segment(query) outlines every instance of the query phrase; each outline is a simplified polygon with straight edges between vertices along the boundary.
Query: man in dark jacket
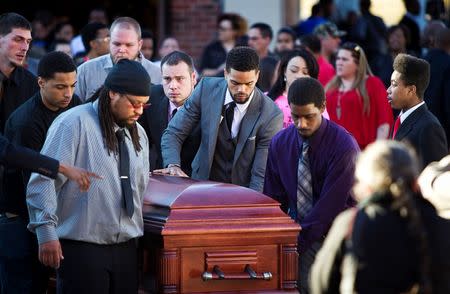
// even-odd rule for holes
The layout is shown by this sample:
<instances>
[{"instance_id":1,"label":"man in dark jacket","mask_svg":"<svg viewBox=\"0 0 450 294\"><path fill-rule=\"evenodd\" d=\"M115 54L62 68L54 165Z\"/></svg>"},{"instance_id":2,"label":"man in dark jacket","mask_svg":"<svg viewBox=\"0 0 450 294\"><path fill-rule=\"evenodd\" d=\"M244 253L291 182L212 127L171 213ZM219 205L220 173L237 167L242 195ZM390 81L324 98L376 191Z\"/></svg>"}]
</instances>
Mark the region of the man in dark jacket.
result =
<instances>
[{"instance_id":1,"label":"man in dark jacket","mask_svg":"<svg viewBox=\"0 0 450 294\"><path fill-rule=\"evenodd\" d=\"M422 59L405 54L399 54L394 61L393 67L394 71L391 77L391 86L387 89L388 98L393 108L401 111L394 125L392 138L399 141L407 141L414 147L422 163L422 169L432 161L437 161L444 157L448 152L446 136L444 130L438 120L428 109L424 101L424 92L428 85L430 78L430 66L428 62Z\"/></svg>"}]
</instances>

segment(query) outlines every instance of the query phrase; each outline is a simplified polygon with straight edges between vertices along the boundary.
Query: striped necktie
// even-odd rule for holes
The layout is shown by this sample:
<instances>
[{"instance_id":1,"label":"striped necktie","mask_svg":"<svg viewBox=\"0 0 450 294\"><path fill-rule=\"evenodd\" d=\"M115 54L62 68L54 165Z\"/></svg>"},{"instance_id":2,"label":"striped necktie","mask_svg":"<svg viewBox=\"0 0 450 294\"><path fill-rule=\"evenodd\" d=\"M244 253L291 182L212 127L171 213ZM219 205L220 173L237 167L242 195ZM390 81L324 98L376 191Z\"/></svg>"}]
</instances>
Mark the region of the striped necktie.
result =
<instances>
[{"instance_id":1,"label":"striped necktie","mask_svg":"<svg viewBox=\"0 0 450 294\"><path fill-rule=\"evenodd\" d=\"M312 208L313 204L312 181L311 173L310 168L309 156L308 152L310 147L308 142L304 141L302 145L302 155L299 160L298 169L297 197L297 216L300 221L309 213Z\"/></svg>"}]
</instances>

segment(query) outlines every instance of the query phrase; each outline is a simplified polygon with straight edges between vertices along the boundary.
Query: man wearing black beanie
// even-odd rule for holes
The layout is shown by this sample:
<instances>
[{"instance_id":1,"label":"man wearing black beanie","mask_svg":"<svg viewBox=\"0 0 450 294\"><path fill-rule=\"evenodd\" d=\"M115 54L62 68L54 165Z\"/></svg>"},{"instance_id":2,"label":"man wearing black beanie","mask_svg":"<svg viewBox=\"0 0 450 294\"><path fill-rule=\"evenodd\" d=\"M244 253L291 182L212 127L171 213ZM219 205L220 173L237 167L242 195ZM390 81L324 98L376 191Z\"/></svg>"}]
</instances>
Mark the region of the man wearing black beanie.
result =
<instances>
[{"instance_id":1,"label":"man wearing black beanie","mask_svg":"<svg viewBox=\"0 0 450 294\"><path fill-rule=\"evenodd\" d=\"M59 116L53 123L49 130L41 153L59 160L64 163L86 168L103 177L92 182L90 190L86 192L80 192L75 184L60 175L53 181L43 176L33 174L28 185L27 194L27 201L30 217L29 229L36 233L39 245L39 258L42 263L57 269L57 293L137 293L137 261L136 238L143 236L142 201L148 179L149 169L148 139L142 127L136 123L149 99L151 82L148 73L139 62L123 59L117 62L107 76L104 86L97 91L96 99L91 102L72 109Z\"/></svg>"}]
</instances>

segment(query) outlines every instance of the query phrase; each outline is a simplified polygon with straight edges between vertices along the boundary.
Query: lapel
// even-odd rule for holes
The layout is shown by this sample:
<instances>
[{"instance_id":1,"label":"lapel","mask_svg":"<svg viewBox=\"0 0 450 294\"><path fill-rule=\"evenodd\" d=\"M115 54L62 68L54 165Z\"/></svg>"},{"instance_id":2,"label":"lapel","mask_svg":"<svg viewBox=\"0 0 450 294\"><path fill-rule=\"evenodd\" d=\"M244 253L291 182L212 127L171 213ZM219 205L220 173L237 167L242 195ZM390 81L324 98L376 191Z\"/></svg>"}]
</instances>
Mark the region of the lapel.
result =
<instances>
[{"instance_id":1,"label":"lapel","mask_svg":"<svg viewBox=\"0 0 450 294\"><path fill-rule=\"evenodd\" d=\"M169 100L165 95L161 85L161 88L156 91L154 100L151 103L151 108L150 117L148 118L151 123L152 124L148 124L157 131L156 137L160 140L158 140L159 143L161 138L162 134L167 127L168 123L168 114Z\"/></svg>"},{"instance_id":2,"label":"lapel","mask_svg":"<svg viewBox=\"0 0 450 294\"><path fill-rule=\"evenodd\" d=\"M161 100L161 104L159 108L159 116L162 118L158 121L160 122L159 125L161 133L162 134L167 127L169 122L168 119L169 103L169 99L164 95Z\"/></svg>"},{"instance_id":3,"label":"lapel","mask_svg":"<svg viewBox=\"0 0 450 294\"><path fill-rule=\"evenodd\" d=\"M247 111L241 122L238 135L238 144L237 144L234 156L233 165L236 163L239 157L242 152L246 142L248 139L261 113L260 108L261 110L261 101L262 97L255 87L254 96L248 107Z\"/></svg>"},{"instance_id":4,"label":"lapel","mask_svg":"<svg viewBox=\"0 0 450 294\"><path fill-rule=\"evenodd\" d=\"M424 104L418 108L414 111L405 119L403 123L401 123L399 128L396 134L395 139L400 141L401 140L407 136L413 129L416 124L427 110L427 108L426 104Z\"/></svg>"},{"instance_id":5,"label":"lapel","mask_svg":"<svg viewBox=\"0 0 450 294\"><path fill-rule=\"evenodd\" d=\"M213 159L218 133L219 128L222 118L222 110L226 92L227 88L227 82L222 78L222 82L218 82L214 88L212 89L211 93L206 92L207 97L205 98L210 102L206 104L206 111L202 111L202 116L204 116L205 120L202 119L202 128L206 127L208 131L206 132L208 135L208 144L209 160L211 164ZM206 83L209 80L205 80Z\"/></svg>"}]
</instances>

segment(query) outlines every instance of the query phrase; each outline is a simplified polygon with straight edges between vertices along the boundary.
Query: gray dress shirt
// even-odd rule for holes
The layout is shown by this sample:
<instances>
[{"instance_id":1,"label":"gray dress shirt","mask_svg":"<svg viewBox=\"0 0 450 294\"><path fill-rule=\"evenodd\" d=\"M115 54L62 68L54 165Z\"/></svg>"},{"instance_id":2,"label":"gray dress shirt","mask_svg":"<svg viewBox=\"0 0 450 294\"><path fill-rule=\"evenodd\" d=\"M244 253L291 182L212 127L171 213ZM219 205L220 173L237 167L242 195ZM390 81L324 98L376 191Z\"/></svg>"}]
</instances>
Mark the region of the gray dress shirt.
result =
<instances>
[{"instance_id":1,"label":"gray dress shirt","mask_svg":"<svg viewBox=\"0 0 450 294\"><path fill-rule=\"evenodd\" d=\"M100 175L104 179L91 179L91 186L88 192L80 192L77 183L69 180L60 173L55 180L36 174L32 174L27 190L27 202L30 218L29 229L37 234L39 244L53 240L64 239L78 240L98 244L115 244L143 235L143 223L142 212L143 194L148 183L149 167L148 139L142 127L138 124L138 131L142 148L141 152L135 152L128 131L126 141L129 150L130 160L130 175L134 201L135 211L131 220L127 215L124 208L119 176L119 163L117 154L109 154L105 146L99 123L98 110L98 101L76 107L62 114L55 120L50 128L41 153L59 160L63 163L87 169Z\"/></svg>"},{"instance_id":2,"label":"gray dress shirt","mask_svg":"<svg viewBox=\"0 0 450 294\"><path fill-rule=\"evenodd\" d=\"M107 54L88 61L80 65L77 70L77 81L75 90L75 94L77 94L82 101L86 101L88 99L94 94L96 90L102 86L109 72L114 65L110 54ZM145 58L141 54L137 61L139 61L147 71L150 77L152 84L161 84L162 81L160 68Z\"/></svg>"}]
</instances>

